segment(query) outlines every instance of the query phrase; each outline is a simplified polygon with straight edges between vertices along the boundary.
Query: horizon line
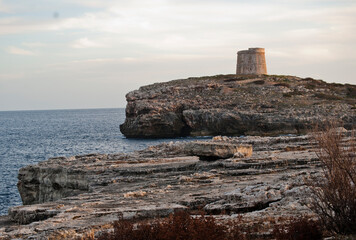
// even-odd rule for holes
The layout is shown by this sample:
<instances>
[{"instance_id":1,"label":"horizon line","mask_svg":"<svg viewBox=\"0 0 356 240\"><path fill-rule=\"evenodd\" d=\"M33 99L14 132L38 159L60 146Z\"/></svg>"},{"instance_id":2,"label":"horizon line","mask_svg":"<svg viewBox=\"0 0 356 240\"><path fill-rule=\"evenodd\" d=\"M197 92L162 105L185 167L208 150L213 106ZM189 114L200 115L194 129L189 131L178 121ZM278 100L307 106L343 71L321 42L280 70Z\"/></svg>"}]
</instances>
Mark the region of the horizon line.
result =
<instances>
[{"instance_id":1,"label":"horizon line","mask_svg":"<svg viewBox=\"0 0 356 240\"><path fill-rule=\"evenodd\" d=\"M57 111L74 110L91 110L108 109L125 109L125 107L95 107L93 108L63 108L45 109L28 109L10 110L0 110L0 112L17 112L34 111Z\"/></svg>"}]
</instances>

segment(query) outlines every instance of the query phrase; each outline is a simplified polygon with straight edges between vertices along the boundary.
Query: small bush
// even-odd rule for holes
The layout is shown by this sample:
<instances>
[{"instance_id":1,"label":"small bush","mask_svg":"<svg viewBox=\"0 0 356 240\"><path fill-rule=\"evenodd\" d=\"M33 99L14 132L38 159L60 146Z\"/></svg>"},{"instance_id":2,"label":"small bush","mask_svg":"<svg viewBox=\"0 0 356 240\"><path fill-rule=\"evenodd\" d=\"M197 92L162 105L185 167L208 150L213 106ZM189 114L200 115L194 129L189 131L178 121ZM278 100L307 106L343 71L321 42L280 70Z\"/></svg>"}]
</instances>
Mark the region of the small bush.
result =
<instances>
[{"instance_id":1,"label":"small bush","mask_svg":"<svg viewBox=\"0 0 356 240\"><path fill-rule=\"evenodd\" d=\"M307 83L303 86L306 86L304 87L310 90L312 90L316 88L317 86L318 85L312 82L308 82L310 83Z\"/></svg>"},{"instance_id":2,"label":"small bush","mask_svg":"<svg viewBox=\"0 0 356 240\"><path fill-rule=\"evenodd\" d=\"M322 164L323 170L323 178L321 182L314 180L311 188L313 195L312 209L319 217L321 222L327 229L339 234L356 234L356 142L354 132L347 141L344 141L344 136L342 131L335 127L335 124L331 124L325 131L318 133L314 136L318 146L317 154Z\"/></svg>"},{"instance_id":3,"label":"small bush","mask_svg":"<svg viewBox=\"0 0 356 240\"><path fill-rule=\"evenodd\" d=\"M117 221L113 224L114 228L114 233L104 233L97 239L104 240L176 240L180 239L201 240L225 240L227 236L228 232L226 227L222 225L218 225L213 217L207 217L203 216L196 218L191 217L188 213L182 211L169 216L169 217L161 222L157 221L149 224L137 224L136 228L135 225L132 221L124 220Z\"/></svg>"},{"instance_id":4,"label":"small bush","mask_svg":"<svg viewBox=\"0 0 356 240\"><path fill-rule=\"evenodd\" d=\"M277 83L273 85L275 86L280 86L289 88L290 86L290 84L282 82L283 83Z\"/></svg>"},{"instance_id":5,"label":"small bush","mask_svg":"<svg viewBox=\"0 0 356 240\"><path fill-rule=\"evenodd\" d=\"M251 82L252 84L261 85L265 84L265 80L258 80Z\"/></svg>"},{"instance_id":6,"label":"small bush","mask_svg":"<svg viewBox=\"0 0 356 240\"><path fill-rule=\"evenodd\" d=\"M320 229L318 221L314 221L305 217L301 218L292 220L290 223L281 225L276 225L273 231L273 236L274 236L276 240L317 240L322 239L322 233Z\"/></svg>"},{"instance_id":7,"label":"small bush","mask_svg":"<svg viewBox=\"0 0 356 240\"><path fill-rule=\"evenodd\" d=\"M354 86L349 86L348 85L347 90L346 96L349 98L356 98L356 87Z\"/></svg>"},{"instance_id":8,"label":"small bush","mask_svg":"<svg viewBox=\"0 0 356 240\"><path fill-rule=\"evenodd\" d=\"M285 93L284 92L283 97L287 97L287 98L297 95L303 95L303 93L297 90L295 90L292 92Z\"/></svg>"},{"instance_id":9,"label":"small bush","mask_svg":"<svg viewBox=\"0 0 356 240\"><path fill-rule=\"evenodd\" d=\"M126 220L121 220L114 222L113 226L114 228L113 232L103 232L98 238L94 238L94 234L88 235L83 239L93 240L95 239L104 240L245 240L256 239L256 237L251 237L252 232L256 233L255 229L251 229L248 227L242 227L241 220L241 216L235 220L225 222L225 225L217 224L214 217L206 217L202 215L196 218L192 217L187 213L182 211L171 215L167 218L160 221L156 220L150 223L140 223L136 224L132 221Z\"/></svg>"},{"instance_id":10,"label":"small bush","mask_svg":"<svg viewBox=\"0 0 356 240\"><path fill-rule=\"evenodd\" d=\"M338 88L342 88L344 85L340 83L330 83L329 85L330 87L335 89Z\"/></svg>"},{"instance_id":11,"label":"small bush","mask_svg":"<svg viewBox=\"0 0 356 240\"><path fill-rule=\"evenodd\" d=\"M339 96L329 94L321 93L318 93L314 94L314 96L321 99L332 100L342 100L343 98Z\"/></svg>"}]
</instances>

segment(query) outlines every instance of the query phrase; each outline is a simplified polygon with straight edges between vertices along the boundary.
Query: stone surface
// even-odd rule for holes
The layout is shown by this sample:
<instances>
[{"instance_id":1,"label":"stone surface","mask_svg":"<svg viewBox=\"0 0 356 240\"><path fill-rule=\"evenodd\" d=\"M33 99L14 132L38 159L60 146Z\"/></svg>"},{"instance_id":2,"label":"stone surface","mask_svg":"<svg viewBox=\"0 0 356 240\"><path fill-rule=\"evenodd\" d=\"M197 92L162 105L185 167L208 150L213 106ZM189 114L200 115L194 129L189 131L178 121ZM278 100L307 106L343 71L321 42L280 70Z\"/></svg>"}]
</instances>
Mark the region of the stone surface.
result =
<instances>
[{"instance_id":1,"label":"stone surface","mask_svg":"<svg viewBox=\"0 0 356 240\"><path fill-rule=\"evenodd\" d=\"M241 145L219 142L207 142L200 141L196 142L186 143L183 151L190 155L198 156L200 160L213 160L230 158L234 156L244 157L248 157L252 155L252 145Z\"/></svg>"},{"instance_id":2,"label":"stone surface","mask_svg":"<svg viewBox=\"0 0 356 240\"><path fill-rule=\"evenodd\" d=\"M127 102L125 122L120 126L120 130L126 137L153 138L191 136L238 135L260 135L299 134L304 133L316 124L321 124L326 120L342 121L348 130L356 121L356 86L352 85L332 84L317 80L286 76L264 75L260 76L252 75L218 75L209 77L191 78L149 85L131 92L126 95Z\"/></svg>"},{"instance_id":3,"label":"stone surface","mask_svg":"<svg viewBox=\"0 0 356 240\"><path fill-rule=\"evenodd\" d=\"M20 169L18 177L19 178L18 187L21 198L24 204L30 204L48 201L53 201L59 199L64 196L78 195L80 193L89 191L88 181L85 175L81 175L82 171L78 169L63 167L60 162L51 168L44 168L30 165L24 168ZM71 161L75 161L82 157L72 158Z\"/></svg>"},{"instance_id":4,"label":"stone surface","mask_svg":"<svg viewBox=\"0 0 356 240\"><path fill-rule=\"evenodd\" d=\"M166 143L128 154L95 154L63 158L53 158L35 165L21 169L19 176L21 196L31 196L26 200L33 205L18 206L9 209L9 216L0 217L0 239L48 239L52 236L60 236L59 239L74 239L91 230L96 231L110 227L110 223L121 218L151 219L155 217L166 216L176 210L194 211L202 209L218 218L236 218L239 214L247 221L254 222L265 218L274 219L311 213L307 205L309 195L305 180L312 176L317 176L321 173L320 164L314 151L314 145L309 135L303 136L255 137L216 137L205 144L242 146L253 145L253 154L214 161L201 161L188 150L193 143Z\"/></svg>"}]
</instances>

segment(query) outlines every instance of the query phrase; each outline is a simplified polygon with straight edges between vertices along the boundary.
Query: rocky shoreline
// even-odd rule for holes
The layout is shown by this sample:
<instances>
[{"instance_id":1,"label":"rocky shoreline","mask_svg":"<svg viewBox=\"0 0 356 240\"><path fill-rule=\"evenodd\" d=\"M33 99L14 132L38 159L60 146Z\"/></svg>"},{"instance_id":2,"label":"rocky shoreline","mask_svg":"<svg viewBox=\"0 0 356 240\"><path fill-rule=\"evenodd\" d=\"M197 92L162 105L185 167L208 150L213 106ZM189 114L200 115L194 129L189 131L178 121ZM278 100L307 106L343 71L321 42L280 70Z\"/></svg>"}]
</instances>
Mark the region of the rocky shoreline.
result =
<instances>
[{"instance_id":1,"label":"rocky shoreline","mask_svg":"<svg viewBox=\"0 0 356 240\"><path fill-rule=\"evenodd\" d=\"M354 128L356 120L356 85L331 84L318 80L286 76L260 75L219 75L210 77L192 78L145 86L127 94L126 121L119 127L126 137L155 138L186 136L215 136L212 140L166 143L130 153L104 154L92 154L79 156L50 158L46 161L20 169L18 187L24 205L10 208L7 216L0 216L0 239L78 239L90 232L98 232L111 228L111 223L119 219L132 219L149 221L155 218L165 217L177 210L184 210L193 214L200 212L213 215L220 221L242 217L245 224L262 223L266 227L263 233L267 239L272 228L267 223L277 223L294 216L313 215L309 207L310 197L307 180L321 175L321 164L317 156L312 136L307 133L310 128L327 120L341 121L346 129ZM351 132L344 129L345 139L351 138Z\"/></svg>"},{"instance_id":2,"label":"rocky shoreline","mask_svg":"<svg viewBox=\"0 0 356 240\"><path fill-rule=\"evenodd\" d=\"M305 184L305 180L320 173L320 165L310 135L266 137L253 136L243 137L215 137L211 140L162 144L128 154L95 154L63 158L54 158L21 169L19 175L19 190L24 203L28 205L14 207L9 209L9 216L0 218L0 239L46 239L54 237L73 239L81 236L89 231L108 228L112 222L122 217L126 219L150 219L166 216L179 209L193 212L199 210L223 219L231 219L241 215L248 222L260 221L267 218L276 220L302 214L313 214L308 207L308 188Z\"/></svg>"},{"instance_id":3,"label":"rocky shoreline","mask_svg":"<svg viewBox=\"0 0 356 240\"><path fill-rule=\"evenodd\" d=\"M328 119L343 122L345 128L350 129L356 122L356 85L328 83L318 80L290 76L268 75L218 75L206 77L184 79L144 86L127 94L126 120L120 127L121 132L128 138L157 138L191 136L203 136L226 135L230 136L255 135L302 134L307 132L316 124L321 124Z\"/></svg>"}]
</instances>

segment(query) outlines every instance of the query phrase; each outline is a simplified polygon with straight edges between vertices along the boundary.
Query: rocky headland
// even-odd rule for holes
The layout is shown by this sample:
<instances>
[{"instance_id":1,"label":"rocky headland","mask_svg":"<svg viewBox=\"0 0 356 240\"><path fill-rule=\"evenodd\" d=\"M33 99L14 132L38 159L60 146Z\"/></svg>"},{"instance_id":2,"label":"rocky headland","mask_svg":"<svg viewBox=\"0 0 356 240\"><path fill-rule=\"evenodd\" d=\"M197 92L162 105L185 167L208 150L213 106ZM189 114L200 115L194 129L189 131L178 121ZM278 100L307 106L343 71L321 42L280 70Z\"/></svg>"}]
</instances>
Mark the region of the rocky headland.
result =
<instances>
[{"instance_id":1,"label":"rocky headland","mask_svg":"<svg viewBox=\"0 0 356 240\"><path fill-rule=\"evenodd\" d=\"M128 219L150 219L167 216L176 210L185 210L193 213L198 210L215 216L222 221L240 216L248 223L279 221L302 214L313 215L308 206L308 188L305 183L312 176L317 176L321 173L320 163L315 153L315 145L310 135L296 136L262 137L258 136L238 137L214 137L213 140L170 143L165 143L127 154L95 154L80 156L53 158L40 163L22 168L19 173L19 191L25 205L9 208L9 216L0 217L0 239L12 239L16 238L29 239L74 239L88 232L102 230L111 227L110 223L121 218ZM268 238L270 228L266 227L265 234ZM345 139L350 138L350 132L345 132Z\"/></svg>"},{"instance_id":2,"label":"rocky headland","mask_svg":"<svg viewBox=\"0 0 356 240\"><path fill-rule=\"evenodd\" d=\"M355 138L348 129L354 128L356 117L356 85L330 84L320 80L296 78L291 76L219 75L210 77L193 78L149 85L127 94L126 121L119 127L126 137L165 137L219 135L209 140L165 143L130 153L104 154L52 158L46 161L20 169L18 187L24 205L10 208L7 216L0 216L0 239L80 239L86 234L112 228L111 222L120 219L135 219L139 221L149 221L155 218L165 217L177 210L183 210L193 214L201 212L214 215L219 223L238 218L244 219L240 224L264 226L257 233L268 239L273 226L295 216L305 215L314 216L309 207L310 197L308 182L321 176L322 168L316 153L317 148L312 136L305 133L316 124L322 124L324 120L335 120L343 123L344 142Z\"/></svg>"},{"instance_id":3,"label":"rocky headland","mask_svg":"<svg viewBox=\"0 0 356 240\"><path fill-rule=\"evenodd\" d=\"M318 80L289 76L267 75L218 75L214 76L184 79L144 86L127 94L126 120L120 127L121 132L128 138L156 138L190 136L203 136L226 135L230 136L249 135L274 135L290 133L297 134L305 133L316 124L320 124L327 120L331 120L343 122L345 128L350 129L356 121L356 85L328 83Z\"/></svg>"}]
</instances>

